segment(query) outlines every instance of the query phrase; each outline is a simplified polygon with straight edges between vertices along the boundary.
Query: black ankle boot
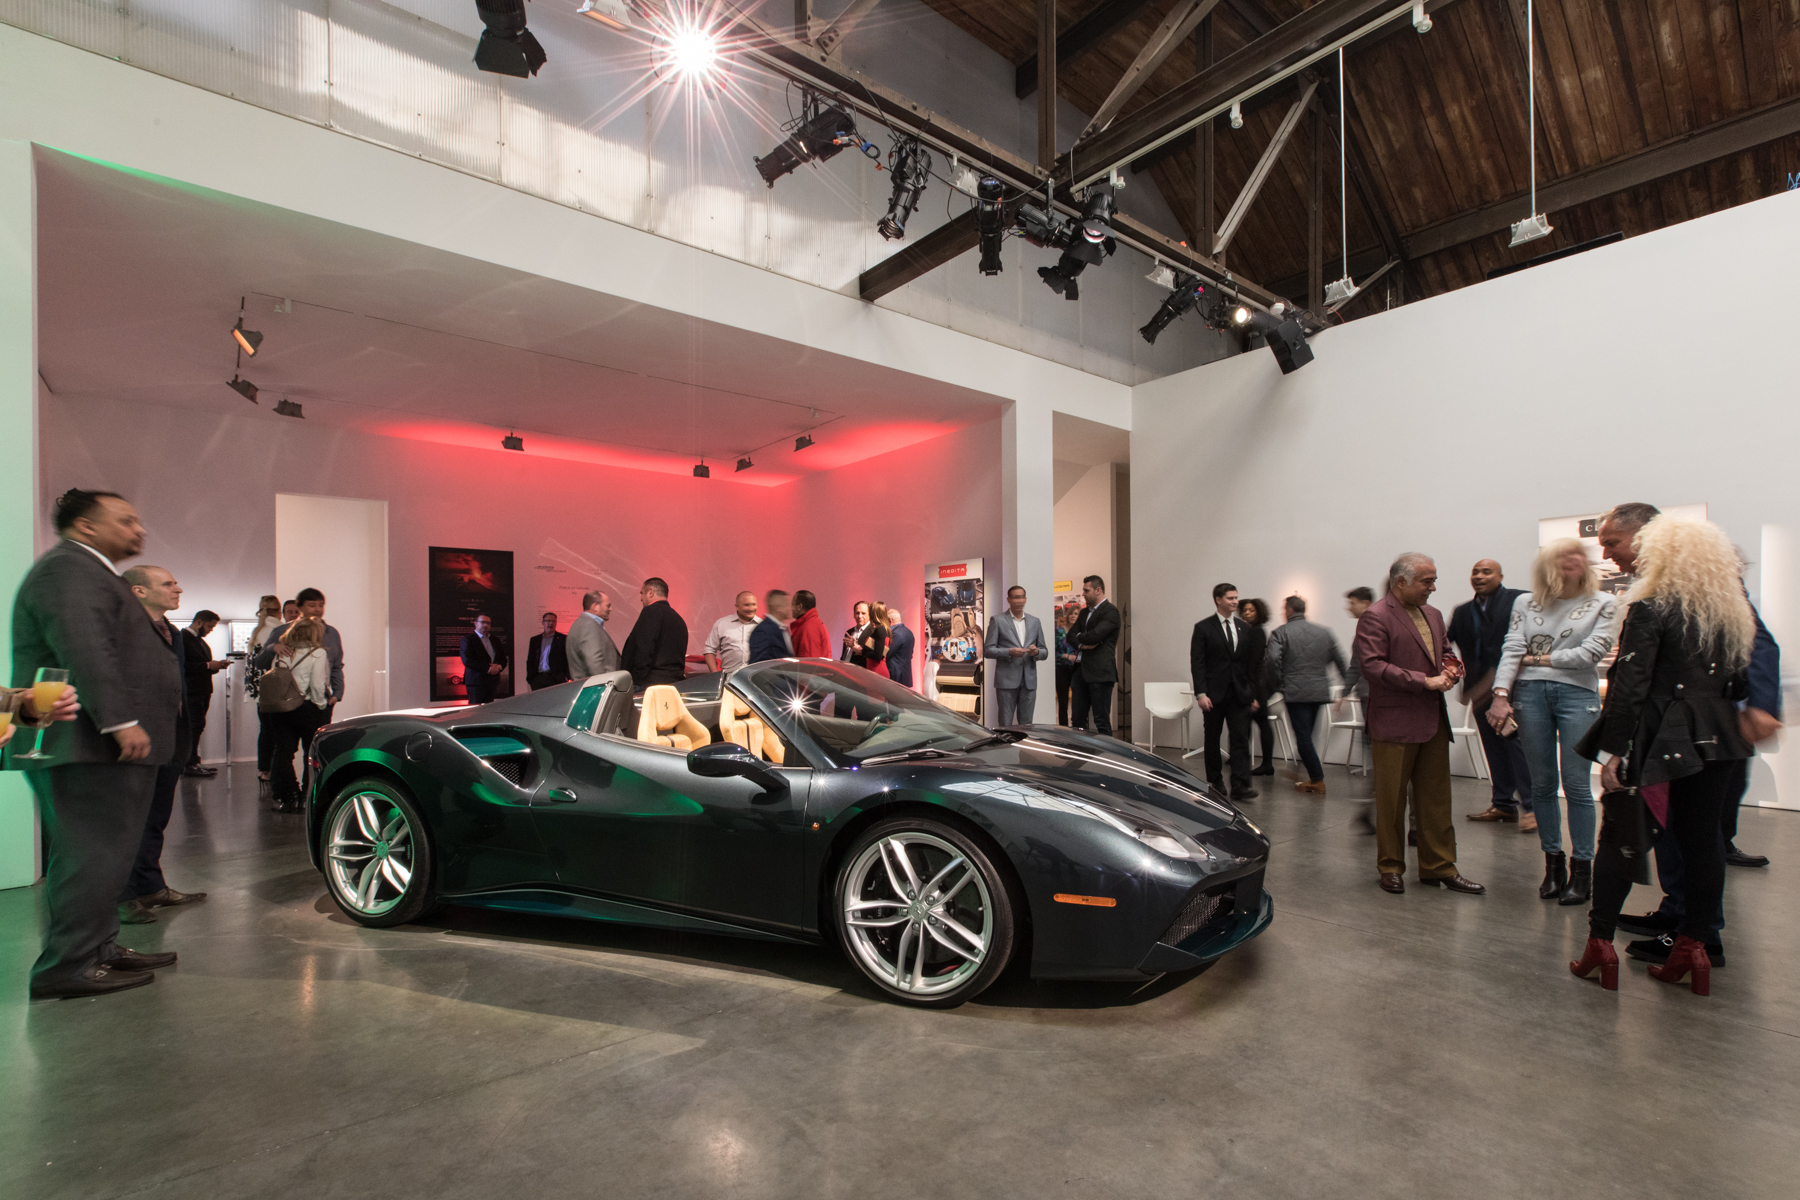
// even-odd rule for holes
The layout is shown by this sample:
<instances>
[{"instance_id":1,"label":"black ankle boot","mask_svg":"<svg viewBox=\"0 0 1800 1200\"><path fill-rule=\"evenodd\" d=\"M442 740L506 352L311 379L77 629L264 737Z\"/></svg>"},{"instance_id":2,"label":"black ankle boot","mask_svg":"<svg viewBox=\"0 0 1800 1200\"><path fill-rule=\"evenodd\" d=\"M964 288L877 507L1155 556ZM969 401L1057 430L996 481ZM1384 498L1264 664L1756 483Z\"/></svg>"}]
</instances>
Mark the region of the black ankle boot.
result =
<instances>
[{"instance_id":1,"label":"black ankle boot","mask_svg":"<svg viewBox=\"0 0 1800 1200\"><path fill-rule=\"evenodd\" d=\"M1568 861L1565 852L1545 853L1546 867L1546 874L1538 892L1541 899L1549 899L1556 898L1563 892L1569 881Z\"/></svg>"},{"instance_id":2,"label":"black ankle boot","mask_svg":"<svg viewBox=\"0 0 1800 1200\"><path fill-rule=\"evenodd\" d=\"M1587 903L1591 895L1593 872L1593 861L1576 859L1569 864L1568 886L1557 899L1560 905L1575 905Z\"/></svg>"}]
</instances>

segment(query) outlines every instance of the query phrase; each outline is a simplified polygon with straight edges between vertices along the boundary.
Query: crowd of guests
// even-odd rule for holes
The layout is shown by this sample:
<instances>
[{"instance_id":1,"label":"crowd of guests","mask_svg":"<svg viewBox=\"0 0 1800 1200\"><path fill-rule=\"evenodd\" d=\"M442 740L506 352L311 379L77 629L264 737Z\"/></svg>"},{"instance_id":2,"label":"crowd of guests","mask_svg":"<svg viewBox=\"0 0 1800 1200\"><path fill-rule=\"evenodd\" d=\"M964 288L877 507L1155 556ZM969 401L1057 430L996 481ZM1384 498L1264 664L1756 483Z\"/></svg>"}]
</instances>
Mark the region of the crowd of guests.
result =
<instances>
[{"instance_id":1,"label":"crowd of guests","mask_svg":"<svg viewBox=\"0 0 1800 1200\"><path fill-rule=\"evenodd\" d=\"M1716 524L1664 515L1646 503L1612 509L1597 526L1601 550L1620 572L1620 594L1601 590L1599 573L1579 539L1553 540L1536 555L1528 589L1507 588L1500 563L1484 558L1471 568L1471 599L1455 607L1449 621L1428 601L1438 588L1437 564L1424 554L1402 554L1390 567L1383 596L1359 588L1345 597L1358 628L1348 657L1330 631L1307 621L1303 597L1285 599L1283 626L1267 633L1268 607L1224 582L1213 589L1214 614L1196 623L1189 648L1194 694L1205 715L1204 768L1209 781L1240 802L1256 798L1251 776L1272 773L1272 737L1264 733L1261 767L1251 768L1252 732L1279 693L1306 777L1295 788L1322 796L1326 788L1312 733L1336 672L1340 705L1360 696L1373 773L1377 884L1386 893L1404 894L1408 848L1415 854L1417 883L1477 896L1487 889L1458 870L1449 753L1453 733L1445 694L1457 688L1478 732L1492 784L1491 801L1467 820L1536 832L1545 861L1540 898L1590 907L1590 942L1572 971L1615 989L1619 964L1612 941L1618 928L1643 935L1626 948L1658 978L1708 992L1711 969L1724 966L1722 893L1726 866L1762 867L1769 859L1740 851L1734 840L1753 747L1781 727L1779 652L1743 588L1743 559ZM1633 917L1621 913L1632 883L1648 883L1652 856L1663 899L1656 910ZM1596 763L1601 765L1599 804L1589 783Z\"/></svg>"}]
</instances>

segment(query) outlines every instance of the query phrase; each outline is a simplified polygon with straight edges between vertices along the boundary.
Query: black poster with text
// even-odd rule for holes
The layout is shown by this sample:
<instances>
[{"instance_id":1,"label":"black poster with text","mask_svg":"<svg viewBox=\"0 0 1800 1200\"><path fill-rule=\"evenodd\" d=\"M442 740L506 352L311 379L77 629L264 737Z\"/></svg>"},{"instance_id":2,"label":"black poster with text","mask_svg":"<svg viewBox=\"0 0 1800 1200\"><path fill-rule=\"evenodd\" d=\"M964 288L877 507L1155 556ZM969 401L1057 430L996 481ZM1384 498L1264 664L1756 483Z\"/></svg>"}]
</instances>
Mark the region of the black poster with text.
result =
<instances>
[{"instance_id":1,"label":"black poster with text","mask_svg":"<svg viewBox=\"0 0 1800 1200\"><path fill-rule=\"evenodd\" d=\"M473 634L475 617L486 613L492 622L490 637L497 647L512 651L513 575L513 552L507 551L429 547L429 603L432 674L430 695L433 702L465 699L461 653L462 637ZM513 678L510 664L499 678L494 698L513 696Z\"/></svg>"}]
</instances>

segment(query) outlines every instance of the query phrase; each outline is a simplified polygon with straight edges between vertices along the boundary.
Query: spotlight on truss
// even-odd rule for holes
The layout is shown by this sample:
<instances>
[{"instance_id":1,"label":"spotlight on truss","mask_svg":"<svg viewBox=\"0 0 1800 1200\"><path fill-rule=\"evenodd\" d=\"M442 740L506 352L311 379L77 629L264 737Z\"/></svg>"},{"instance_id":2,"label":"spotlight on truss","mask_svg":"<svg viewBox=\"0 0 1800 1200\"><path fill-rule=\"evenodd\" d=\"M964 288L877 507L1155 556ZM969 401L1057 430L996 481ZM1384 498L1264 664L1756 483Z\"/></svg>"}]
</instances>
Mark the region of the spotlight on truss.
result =
<instances>
[{"instance_id":1,"label":"spotlight on truss","mask_svg":"<svg viewBox=\"0 0 1800 1200\"><path fill-rule=\"evenodd\" d=\"M1352 298L1361 290L1348 275L1326 286L1324 297L1325 306L1329 309L1338 307Z\"/></svg>"},{"instance_id":2,"label":"spotlight on truss","mask_svg":"<svg viewBox=\"0 0 1800 1200\"><path fill-rule=\"evenodd\" d=\"M1553 227L1549 225L1546 214L1539 213L1513 224L1511 228L1512 234L1509 245L1513 247L1546 237L1552 232Z\"/></svg>"}]
</instances>

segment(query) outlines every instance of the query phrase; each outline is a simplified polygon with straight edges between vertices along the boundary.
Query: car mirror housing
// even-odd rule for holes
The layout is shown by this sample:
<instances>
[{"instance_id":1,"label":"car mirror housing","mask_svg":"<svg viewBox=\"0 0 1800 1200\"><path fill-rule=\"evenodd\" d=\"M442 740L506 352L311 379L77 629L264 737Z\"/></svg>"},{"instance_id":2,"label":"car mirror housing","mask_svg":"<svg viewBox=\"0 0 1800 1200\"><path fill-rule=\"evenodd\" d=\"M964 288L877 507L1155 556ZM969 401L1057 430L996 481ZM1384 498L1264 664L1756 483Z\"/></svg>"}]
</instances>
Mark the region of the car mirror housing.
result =
<instances>
[{"instance_id":1,"label":"car mirror housing","mask_svg":"<svg viewBox=\"0 0 1800 1200\"><path fill-rule=\"evenodd\" d=\"M731 742L716 742L690 751L687 756L688 769L692 773L703 777L716 778L740 776L760 784L770 791L786 790L786 780L779 772L750 752L747 748Z\"/></svg>"}]
</instances>

